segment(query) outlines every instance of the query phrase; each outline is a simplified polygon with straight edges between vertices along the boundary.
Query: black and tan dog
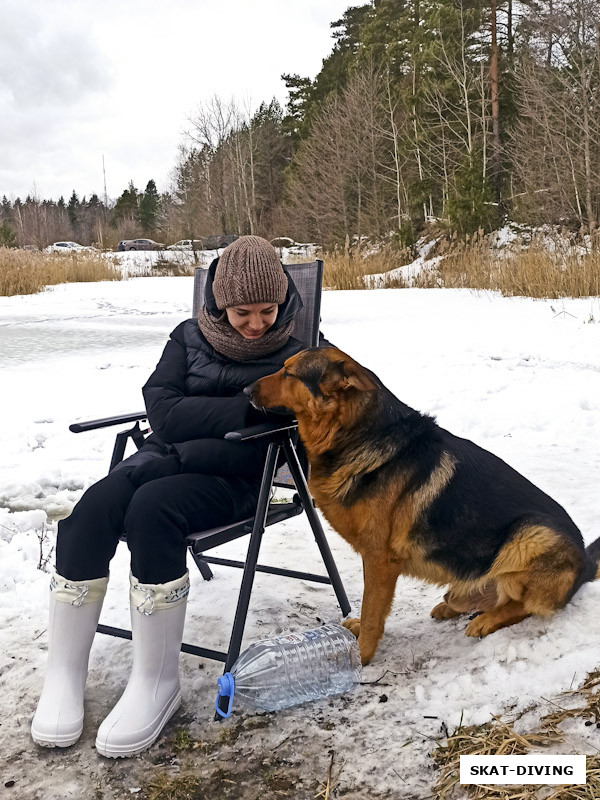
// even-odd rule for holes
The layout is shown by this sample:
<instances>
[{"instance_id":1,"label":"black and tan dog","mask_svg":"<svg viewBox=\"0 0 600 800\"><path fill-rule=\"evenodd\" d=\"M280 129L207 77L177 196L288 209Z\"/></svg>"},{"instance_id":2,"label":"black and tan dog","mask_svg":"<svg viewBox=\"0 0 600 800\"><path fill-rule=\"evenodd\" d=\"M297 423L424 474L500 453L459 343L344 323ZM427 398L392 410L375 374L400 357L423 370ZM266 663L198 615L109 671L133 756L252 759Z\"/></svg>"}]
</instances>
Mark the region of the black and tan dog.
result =
<instances>
[{"instance_id":1,"label":"black and tan dog","mask_svg":"<svg viewBox=\"0 0 600 800\"><path fill-rule=\"evenodd\" d=\"M248 391L255 407L294 412L311 467L309 486L316 503L330 523L363 557L364 591L360 620L351 618L343 623L358 637L362 661L366 664L374 655L392 604L397 577L405 574L449 587L443 601L430 612L438 620L453 618L463 613L481 612L465 627L467 636L481 637L533 615L547 616L565 605L582 584L599 576L600 538L586 550L579 529L560 505L493 454L438 427L433 418L421 414L402 403L372 373L336 348L314 348L290 357L280 371L257 381Z\"/></svg>"}]
</instances>

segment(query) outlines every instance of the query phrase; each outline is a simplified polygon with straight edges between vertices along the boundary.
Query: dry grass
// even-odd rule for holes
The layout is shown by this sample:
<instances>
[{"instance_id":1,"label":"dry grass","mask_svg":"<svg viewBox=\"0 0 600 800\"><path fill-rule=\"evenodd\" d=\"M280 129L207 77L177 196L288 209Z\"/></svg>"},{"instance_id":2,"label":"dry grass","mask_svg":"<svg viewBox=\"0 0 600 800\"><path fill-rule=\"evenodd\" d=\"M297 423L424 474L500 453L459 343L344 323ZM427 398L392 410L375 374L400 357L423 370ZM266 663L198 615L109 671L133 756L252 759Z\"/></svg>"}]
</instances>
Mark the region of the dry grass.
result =
<instances>
[{"instance_id":1,"label":"dry grass","mask_svg":"<svg viewBox=\"0 0 600 800\"><path fill-rule=\"evenodd\" d=\"M148 784L148 800L191 800L194 798L200 798L204 796L200 791L203 782L199 777L193 774L186 774L174 777L169 777L164 773L160 773Z\"/></svg>"},{"instance_id":2,"label":"dry grass","mask_svg":"<svg viewBox=\"0 0 600 800\"><path fill-rule=\"evenodd\" d=\"M412 284L422 288L438 287L479 289L497 291L506 296L525 296L539 298L584 297L600 295L600 248L593 248L588 252L582 252L570 246L550 248L536 241L528 249L498 251L491 248L484 239L475 238L466 242L439 247L436 254L444 256L432 270L422 272Z\"/></svg>"},{"instance_id":3,"label":"dry grass","mask_svg":"<svg viewBox=\"0 0 600 800\"><path fill-rule=\"evenodd\" d=\"M587 726L599 723L600 711L600 671L591 674L577 691L563 693L563 697L583 700L582 704L574 708L563 708L557 703L552 703L556 710L542 718L540 730L525 734L516 733L510 725L497 718L481 726L460 727L446 740L446 746L441 746L431 754L440 774L433 791L433 800L451 800L458 790L473 800L542 800L596 800L600 797L600 756L587 756L586 785L558 786L550 791L548 786L531 785L518 787L505 785L459 785L460 755L521 755L565 741L565 735L558 727L563 721L575 719L584 719Z\"/></svg>"},{"instance_id":4,"label":"dry grass","mask_svg":"<svg viewBox=\"0 0 600 800\"><path fill-rule=\"evenodd\" d=\"M525 296L539 298L581 297L600 296L600 245L593 246L586 252L576 249L563 239L550 250L546 244L534 241L526 250L494 250L483 237L476 236L466 242L440 242L430 254L443 256L434 266L421 272L410 284L420 288L465 288L497 291L506 296ZM0 296L37 293L50 284L107 280L120 280L122 275L117 265L97 254L89 253L68 255L0 248ZM413 256L408 248L400 250L385 247L367 254L356 249L336 250L319 255L324 261L324 289L365 289L364 276L388 272L411 262ZM148 273L154 275L190 275L194 266L160 259ZM386 282L386 288L403 288L407 285L401 277ZM298 257L303 262L307 257Z\"/></svg>"},{"instance_id":5,"label":"dry grass","mask_svg":"<svg viewBox=\"0 0 600 800\"><path fill-rule=\"evenodd\" d=\"M590 673L580 688L575 691L563 693L562 697L580 698L584 701L584 705L573 708L562 708L558 703L553 703L555 710L550 714L543 717L542 722L545 728L552 730L557 730L560 723L567 719L583 719L587 727L595 726L600 729L600 693L598 689L600 685L600 670Z\"/></svg>"},{"instance_id":6,"label":"dry grass","mask_svg":"<svg viewBox=\"0 0 600 800\"><path fill-rule=\"evenodd\" d=\"M523 755L529 752L532 747L539 748L561 741L562 737L559 733L548 731L524 735L518 734L507 724L496 718L492 722L479 726L460 727L447 739L445 747L439 747L432 755L434 762L441 772L433 792L434 800L444 800L453 796L455 787L459 787L460 755ZM523 787L517 792L513 787L466 785L461 788L468 796L477 800L519 800L536 796L529 793L529 789L538 787Z\"/></svg>"},{"instance_id":7,"label":"dry grass","mask_svg":"<svg viewBox=\"0 0 600 800\"><path fill-rule=\"evenodd\" d=\"M341 290L348 289L364 289L363 276L370 274L380 273L388 271L411 262L413 258L411 251L407 248L401 250L384 247L375 252L364 254L355 249L343 250L336 250L324 253L320 256L324 261L324 275L323 284L324 288ZM406 284L400 279L388 281L385 288L403 288Z\"/></svg>"},{"instance_id":8,"label":"dry grass","mask_svg":"<svg viewBox=\"0 0 600 800\"><path fill-rule=\"evenodd\" d=\"M122 276L118 268L109 261L94 253L76 254L49 254L5 248L0 248L0 296L6 296L32 294L42 291L46 286L69 282L85 282L107 280L121 280Z\"/></svg>"},{"instance_id":9,"label":"dry grass","mask_svg":"<svg viewBox=\"0 0 600 800\"><path fill-rule=\"evenodd\" d=\"M597 241L587 252L574 246L564 236L552 242L534 240L527 249L493 249L483 236L476 235L470 239L460 242L440 239L435 248L430 251L429 257L443 256L411 281L410 285L420 288L464 288L497 291L506 296L523 296L539 298L582 297L600 296L600 245ZM364 289L363 276L370 274L386 273L413 260L410 249L394 250L390 247L365 255L355 250L339 250L321 254L324 261L324 289ZM384 284L385 288L403 288L408 284L401 278L393 278Z\"/></svg>"},{"instance_id":10,"label":"dry grass","mask_svg":"<svg viewBox=\"0 0 600 800\"><path fill-rule=\"evenodd\" d=\"M149 267L148 275L155 277L180 277L193 276L195 268L197 264L188 262L184 260L171 260L164 257L160 257Z\"/></svg>"}]
</instances>

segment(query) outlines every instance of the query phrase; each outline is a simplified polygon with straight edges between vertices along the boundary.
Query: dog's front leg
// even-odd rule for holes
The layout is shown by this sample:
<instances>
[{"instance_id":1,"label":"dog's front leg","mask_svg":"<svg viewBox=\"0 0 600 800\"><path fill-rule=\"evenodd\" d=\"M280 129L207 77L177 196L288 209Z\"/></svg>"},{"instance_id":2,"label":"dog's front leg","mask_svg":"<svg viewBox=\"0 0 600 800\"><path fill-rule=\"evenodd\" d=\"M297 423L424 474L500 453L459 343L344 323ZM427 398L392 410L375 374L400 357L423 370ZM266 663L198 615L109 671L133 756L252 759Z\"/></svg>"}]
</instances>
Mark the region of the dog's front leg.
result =
<instances>
[{"instance_id":1,"label":"dog's front leg","mask_svg":"<svg viewBox=\"0 0 600 800\"><path fill-rule=\"evenodd\" d=\"M385 621L390 611L394 595L396 582L399 574L398 565L392 563L388 553L371 553L363 556L364 588L358 640L362 664L367 664L373 657L384 630Z\"/></svg>"}]
</instances>

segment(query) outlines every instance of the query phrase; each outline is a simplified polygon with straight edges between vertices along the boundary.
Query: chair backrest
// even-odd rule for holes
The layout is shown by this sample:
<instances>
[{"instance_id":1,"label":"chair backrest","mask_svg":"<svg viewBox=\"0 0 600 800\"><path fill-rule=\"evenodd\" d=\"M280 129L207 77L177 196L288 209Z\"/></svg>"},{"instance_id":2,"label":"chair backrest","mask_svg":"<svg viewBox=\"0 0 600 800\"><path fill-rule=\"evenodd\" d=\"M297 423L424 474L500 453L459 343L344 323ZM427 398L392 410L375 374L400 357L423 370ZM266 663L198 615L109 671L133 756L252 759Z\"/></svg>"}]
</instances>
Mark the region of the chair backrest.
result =
<instances>
[{"instance_id":1,"label":"chair backrest","mask_svg":"<svg viewBox=\"0 0 600 800\"><path fill-rule=\"evenodd\" d=\"M303 307L294 320L293 336L301 341L307 347L317 346L319 338L319 332L323 263L320 259L309 263L284 265L299 292L303 302ZM193 307L192 316L197 316L204 302L204 293L208 269L196 266L194 274Z\"/></svg>"}]
</instances>

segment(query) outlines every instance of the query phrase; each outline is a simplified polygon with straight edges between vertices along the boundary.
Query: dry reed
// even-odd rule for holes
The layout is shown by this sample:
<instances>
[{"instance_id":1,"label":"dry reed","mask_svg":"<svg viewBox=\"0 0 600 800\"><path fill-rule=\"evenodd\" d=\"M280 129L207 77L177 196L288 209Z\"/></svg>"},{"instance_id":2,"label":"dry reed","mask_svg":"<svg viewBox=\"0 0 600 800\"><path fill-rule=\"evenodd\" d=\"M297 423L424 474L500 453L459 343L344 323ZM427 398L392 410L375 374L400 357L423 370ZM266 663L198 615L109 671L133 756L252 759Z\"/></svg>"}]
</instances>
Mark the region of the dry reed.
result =
<instances>
[{"instance_id":1,"label":"dry reed","mask_svg":"<svg viewBox=\"0 0 600 800\"><path fill-rule=\"evenodd\" d=\"M324 288L341 290L365 289L363 278L365 275L386 272L409 263L413 257L411 251L407 248L399 250L387 246L376 251L364 253L354 248L343 250L336 250L324 253L320 256L324 261L324 273L323 284ZM403 288L406 284L400 279L392 279L385 286L389 288Z\"/></svg>"},{"instance_id":2,"label":"dry reed","mask_svg":"<svg viewBox=\"0 0 600 800\"><path fill-rule=\"evenodd\" d=\"M421 288L441 287L452 288L465 288L497 291L506 296L525 296L538 298L585 297L600 295L600 249L594 248L586 252L570 246L555 246L550 248L539 242L534 242L526 249L493 250L485 239L475 238L468 242L454 243L438 249L436 254L443 256L432 269L422 271L411 284Z\"/></svg>"},{"instance_id":3,"label":"dry reed","mask_svg":"<svg viewBox=\"0 0 600 800\"><path fill-rule=\"evenodd\" d=\"M107 280L121 280L122 276L120 271L114 264L97 254L92 253L76 254L50 254L5 248L0 248L0 296L25 295L42 291L46 286L69 282L85 282Z\"/></svg>"},{"instance_id":4,"label":"dry reed","mask_svg":"<svg viewBox=\"0 0 600 800\"><path fill-rule=\"evenodd\" d=\"M494 249L485 238L476 235L469 240L460 242L441 239L429 253L429 257L441 256L429 265L425 262L423 270L410 281L410 285L419 288L464 288L497 291L506 296L525 296L539 298L583 297L600 296L600 246L591 246L587 251L576 247L565 238L549 242L534 239L527 248ZM365 275L386 273L410 262L412 257L408 249L398 251L391 248L383 248L375 252L364 255L357 250L335 250L321 255L324 260L324 287L330 289L358 289L371 288L362 281ZM408 284L403 279L396 277L373 285L400 289Z\"/></svg>"}]
</instances>

